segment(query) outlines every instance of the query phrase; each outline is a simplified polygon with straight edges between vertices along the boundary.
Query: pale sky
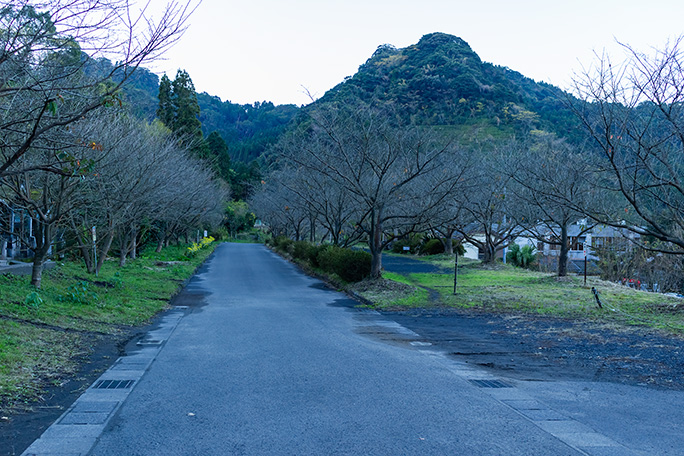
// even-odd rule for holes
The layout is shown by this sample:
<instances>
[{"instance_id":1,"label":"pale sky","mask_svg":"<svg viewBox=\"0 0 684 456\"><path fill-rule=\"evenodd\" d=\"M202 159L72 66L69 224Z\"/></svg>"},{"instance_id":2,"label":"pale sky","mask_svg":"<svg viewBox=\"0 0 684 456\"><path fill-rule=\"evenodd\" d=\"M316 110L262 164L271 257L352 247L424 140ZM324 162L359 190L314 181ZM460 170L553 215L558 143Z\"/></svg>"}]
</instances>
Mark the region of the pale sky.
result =
<instances>
[{"instance_id":1,"label":"pale sky","mask_svg":"<svg viewBox=\"0 0 684 456\"><path fill-rule=\"evenodd\" d=\"M190 27L179 43L166 53L164 60L149 68L161 75L166 72L172 80L178 68L188 70L197 90L240 104L268 101L278 104L292 103L302 105L310 102L302 86L318 98L346 77L353 75L381 44L387 43L402 48L418 42L422 35L434 32L443 32L463 38L484 61L511 68L533 79L568 88L572 74L593 63L594 51L601 53L604 49L613 57L624 55L615 40L647 52L684 33L684 0L565 0L450 0L204 0L190 19Z\"/></svg>"}]
</instances>

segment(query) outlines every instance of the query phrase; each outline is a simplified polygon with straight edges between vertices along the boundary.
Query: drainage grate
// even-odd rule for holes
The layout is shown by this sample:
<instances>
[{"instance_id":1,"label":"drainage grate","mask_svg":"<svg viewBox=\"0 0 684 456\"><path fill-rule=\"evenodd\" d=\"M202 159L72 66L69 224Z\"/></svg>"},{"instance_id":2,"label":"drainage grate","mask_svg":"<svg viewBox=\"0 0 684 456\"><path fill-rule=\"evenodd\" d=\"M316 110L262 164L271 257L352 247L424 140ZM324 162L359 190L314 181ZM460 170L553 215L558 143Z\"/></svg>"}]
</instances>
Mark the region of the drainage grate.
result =
<instances>
[{"instance_id":1,"label":"drainage grate","mask_svg":"<svg viewBox=\"0 0 684 456\"><path fill-rule=\"evenodd\" d=\"M498 380L469 380L470 383L480 388L512 388L514 385Z\"/></svg>"},{"instance_id":2,"label":"drainage grate","mask_svg":"<svg viewBox=\"0 0 684 456\"><path fill-rule=\"evenodd\" d=\"M136 345L140 346L147 345L161 345L162 341L160 340L154 340L149 339L145 340L141 340L136 343Z\"/></svg>"},{"instance_id":3,"label":"drainage grate","mask_svg":"<svg viewBox=\"0 0 684 456\"><path fill-rule=\"evenodd\" d=\"M135 380L99 380L93 387L93 389L126 389L130 388L135 382Z\"/></svg>"}]
</instances>

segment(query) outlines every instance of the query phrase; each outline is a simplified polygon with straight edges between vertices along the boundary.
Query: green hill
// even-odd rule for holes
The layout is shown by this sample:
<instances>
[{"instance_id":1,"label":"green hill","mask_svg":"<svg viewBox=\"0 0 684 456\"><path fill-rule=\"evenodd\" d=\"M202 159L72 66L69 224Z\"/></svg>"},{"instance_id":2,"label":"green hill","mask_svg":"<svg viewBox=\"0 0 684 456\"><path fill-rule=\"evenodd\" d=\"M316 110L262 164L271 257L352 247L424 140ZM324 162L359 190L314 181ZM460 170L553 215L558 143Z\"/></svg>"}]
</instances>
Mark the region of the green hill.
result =
<instances>
[{"instance_id":1,"label":"green hill","mask_svg":"<svg viewBox=\"0 0 684 456\"><path fill-rule=\"evenodd\" d=\"M463 132L477 130L496 136L540 129L556 132L559 136L570 137L578 125L577 121L564 104L567 94L550 84L536 82L511 69L482 61L463 39L443 33L432 33L422 37L419 43L400 49L384 44L359 68L358 72L327 92L317 103L343 101L349 97L358 97L365 101L373 101L388 105L406 121L429 125L447 125Z\"/></svg>"},{"instance_id":2,"label":"green hill","mask_svg":"<svg viewBox=\"0 0 684 456\"><path fill-rule=\"evenodd\" d=\"M579 122L566 106L567 94L555 86L536 82L511 69L482 61L463 39L443 33L432 33L422 37L418 43L401 49L384 44L361 66L356 74L347 78L305 109L310 109L331 101L344 102L356 97L366 101L374 101L388 106L406 122L437 126L446 132L470 139L477 137L501 138L515 134L524 134L532 130L546 130L571 140L579 140ZM261 156L282 134L302 109L294 105L275 105L270 102L257 102L253 104L236 104L205 93L197 94L204 137L217 130L226 141L232 160L247 163ZM150 120L154 118L157 105L159 77L142 67L125 85L124 98L138 116ZM110 62L101 59L96 65L112 66Z\"/></svg>"}]
</instances>

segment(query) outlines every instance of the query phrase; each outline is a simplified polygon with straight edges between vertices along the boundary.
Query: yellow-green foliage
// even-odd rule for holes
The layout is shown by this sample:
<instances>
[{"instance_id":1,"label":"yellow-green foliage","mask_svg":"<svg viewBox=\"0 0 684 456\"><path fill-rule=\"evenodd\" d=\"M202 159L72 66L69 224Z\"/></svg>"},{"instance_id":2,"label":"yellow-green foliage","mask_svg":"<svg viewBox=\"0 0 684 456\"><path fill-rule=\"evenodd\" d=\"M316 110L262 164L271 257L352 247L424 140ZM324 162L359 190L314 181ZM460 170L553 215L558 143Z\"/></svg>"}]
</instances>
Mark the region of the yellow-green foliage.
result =
<instances>
[{"instance_id":1,"label":"yellow-green foliage","mask_svg":"<svg viewBox=\"0 0 684 456\"><path fill-rule=\"evenodd\" d=\"M204 248L208 246L215 241L214 237L211 236L201 239L199 243L194 243L189 247L187 249L186 255L190 257L194 257L197 253L199 251Z\"/></svg>"}]
</instances>

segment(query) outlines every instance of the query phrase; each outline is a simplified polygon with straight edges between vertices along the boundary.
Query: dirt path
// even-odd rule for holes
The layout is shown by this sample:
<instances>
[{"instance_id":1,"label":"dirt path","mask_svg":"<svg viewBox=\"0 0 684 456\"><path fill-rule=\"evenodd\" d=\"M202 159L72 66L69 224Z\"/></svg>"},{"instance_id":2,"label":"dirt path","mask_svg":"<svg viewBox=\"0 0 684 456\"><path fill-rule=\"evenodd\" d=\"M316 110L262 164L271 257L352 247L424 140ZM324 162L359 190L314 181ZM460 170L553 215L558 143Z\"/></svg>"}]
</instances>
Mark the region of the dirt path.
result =
<instances>
[{"instance_id":1,"label":"dirt path","mask_svg":"<svg viewBox=\"0 0 684 456\"><path fill-rule=\"evenodd\" d=\"M612 382L677 390L684 390L684 338L663 333L649 328L538 316L490 313L479 311L436 308L394 312L383 312L386 316L414 331L460 360L492 370L498 374L520 379L545 381L549 380L570 379ZM387 256L389 261L382 260L386 270L405 275L424 272L445 272L436 267L408 257Z\"/></svg>"},{"instance_id":2,"label":"dirt path","mask_svg":"<svg viewBox=\"0 0 684 456\"><path fill-rule=\"evenodd\" d=\"M684 390L684 339L637 327L620 327L584 321L573 321L564 319L453 310L426 309L400 312L384 312L387 317L423 336L425 340L441 348L460 360L489 369L498 374L523 380L580 380L612 382L635 385L644 385L675 390Z\"/></svg>"}]
</instances>

